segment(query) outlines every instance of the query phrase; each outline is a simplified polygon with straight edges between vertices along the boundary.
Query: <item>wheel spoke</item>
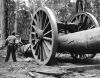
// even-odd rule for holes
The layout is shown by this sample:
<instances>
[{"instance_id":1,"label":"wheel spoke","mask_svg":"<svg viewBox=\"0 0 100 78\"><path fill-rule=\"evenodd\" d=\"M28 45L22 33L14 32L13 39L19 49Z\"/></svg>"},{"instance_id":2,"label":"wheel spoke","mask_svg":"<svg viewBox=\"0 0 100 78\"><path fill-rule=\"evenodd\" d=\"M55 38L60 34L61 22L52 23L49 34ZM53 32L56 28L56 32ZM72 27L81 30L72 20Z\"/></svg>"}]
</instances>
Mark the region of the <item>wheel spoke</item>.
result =
<instances>
[{"instance_id":1,"label":"wheel spoke","mask_svg":"<svg viewBox=\"0 0 100 78\"><path fill-rule=\"evenodd\" d=\"M35 18L34 17L32 25L37 25L37 22Z\"/></svg>"},{"instance_id":2,"label":"wheel spoke","mask_svg":"<svg viewBox=\"0 0 100 78\"><path fill-rule=\"evenodd\" d=\"M53 44L49 44L51 43L47 41L44 41L45 44L50 51L52 49L51 45Z\"/></svg>"},{"instance_id":3,"label":"wheel spoke","mask_svg":"<svg viewBox=\"0 0 100 78\"><path fill-rule=\"evenodd\" d=\"M39 52L40 50L40 57L41 61L45 61L44 60L43 52L44 54L43 50L42 46L43 46L41 42L39 49L40 48Z\"/></svg>"},{"instance_id":4,"label":"wheel spoke","mask_svg":"<svg viewBox=\"0 0 100 78\"><path fill-rule=\"evenodd\" d=\"M52 41L52 38L44 37L43 38L43 39L48 41Z\"/></svg>"},{"instance_id":5,"label":"wheel spoke","mask_svg":"<svg viewBox=\"0 0 100 78\"><path fill-rule=\"evenodd\" d=\"M44 33L45 31L49 25L50 24L49 20L43 30Z\"/></svg>"},{"instance_id":6,"label":"wheel spoke","mask_svg":"<svg viewBox=\"0 0 100 78\"><path fill-rule=\"evenodd\" d=\"M79 16L79 21L82 22L82 15Z\"/></svg>"},{"instance_id":7,"label":"wheel spoke","mask_svg":"<svg viewBox=\"0 0 100 78\"><path fill-rule=\"evenodd\" d=\"M36 46L40 43L38 42L40 41L35 39L35 44L33 46L34 49L36 49Z\"/></svg>"},{"instance_id":8,"label":"wheel spoke","mask_svg":"<svg viewBox=\"0 0 100 78\"><path fill-rule=\"evenodd\" d=\"M46 14L46 16L45 21L43 26L43 30L46 24L47 20L47 18L48 18Z\"/></svg>"},{"instance_id":9,"label":"wheel spoke","mask_svg":"<svg viewBox=\"0 0 100 78\"><path fill-rule=\"evenodd\" d=\"M41 30L42 26L41 28L42 24L42 18L41 11L39 11L39 27Z\"/></svg>"},{"instance_id":10,"label":"wheel spoke","mask_svg":"<svg viewBox=\"0 0 100 78\"><path fill-rule=\"evenodd\" d=\"M49 32L44 33L44 37L45 36L52 33L52 30L47 31Z\"/></svg>"},{"instance_id":11,"label":"wheel spoke","mask_svg":"<svg viewBox=\"0 0 100 78\"><path fill-rule=\"evenodd\" d=\"M48 48L44 43L43 41L43 47L42 45L43 49L43 53L44 59L47 59L49 55L50 50Z\"/></svg>"},{"instance_id":12,"label":"wheel spoke","mask_svg":"<svg viewBox=\"0 0 100 78\"><path fill-rule=\"evenodd\" d=\"M95 27L95 25L92 25L92 26L87 29L91 29Z\"/></svg>"},{"instance_id":13,"label":"wheel spoke","mask_svg":"<svg viewBox=\"0 0 100 78\"><path fill-rule=\"evenodd\" d=\"M83 21L82 19L83 23L85 23L86 19L86 17L87 16L83 15Z\"/></svg>"},{"instance_id":14,"label":"wheel spoke","mask_svg":"<svg viewBox=\"0 0 100 78\"><path fill-rule=\"evenodd\" d=\"M87 20L85 16L83 19L85 21L82 21L81 26L79 29L79 31L82 30L80 31L87 29L86 22L87 24Z\"/></svg>"},{"instance_id":15,"label":"wheel spoke","mask_svg":"<svg viewBox=\"0 0 100 78\"><path fill-rule=\"evenodd\" d=\"M86 23L87 27L89 26L91 21L90 18L87 18L87 25Z\"/></svg>"},{"instance_id":16,"label":"wheel spoke","mask_svg":"<svg viewBox=\"0 0 100 78\"><path fill-rule=\"evenodd\" d=\"M39 25L39 18L38 14L36 14L37 24L38 27Z\"/></svg>"},{"instance_id":17,"label":"wheel spoke","mask_svg":"<svg viewBox=\"0 0 100 78\"><path fill-rule=\"evenodd\" d=\"M43 21L43 10L41 14L42 14L42 17L41 17Z\"/></svg>"},{"instance_id":18,"label":"wheel spoke","mask_svg":"<svg viewBox=\"0 0 100 78\"><path fill-rule=\"evenodd\" d=\"M42 24L41 28L42 30L43 23L43 19L44 21L43 16L43 11L41 11L41 26Z\"/></svg>"},{"instance_id":19,"label":"wheel spoke","mask_svg":"<svg viewBox=\"0 0 100 78\"><path fill-rule=\"evenodd\" d=\"M82 13L81 18L81 23L84 23L84 19L85 17Z\"/></svg>"},{"instance_id":20,"label":"wheel spoke","mask_svg":"<svg viewBox=\"0 0 100 78\"><path fill-rule=\"evenodd\" d=\"M34 27L36 26L32 25L31 24L32 28L31 26L31 32L35 32L35 28Z\"/></svg>"},{"instance_id":21,"label":"wheel spoke","mask_svg":"<svg viewBox=\"0 0 100 78\"><path fill-rule=\"evenodd\" d=\"M87 29L86 25L87 21L87 17L85 15L83 19L83 25L81 26L85 28L86 27Z\"/></svg>"},{"instance_id":22,"label":"wheel spoke","mask_svg":"<svg viewBox=\"0 0 100 78\"><path fill-rule=\"evenodd\" d=\"M43 42L43 47L45 51L47 57L48 56L49 56L51 50L49 49L47 45Z\"/></svg>"},{"instance_id":23,"label":"wheel spoke","mask_svg":"<svg viewBox=\"0 0 100 78\"><path fill-rule=\"evenodd\" d=\"M35 54L36 55L38 55L38 51L39 45L38 43L32 48L34 48Z\"/></svg>"},{"instance_id":24,"label":"wheel spoke","mask_svg":"<svg viewBox=\"0 0 100 78\"><path fill-rule=\"evenodd\" d=\"M78 17L76 17L76 21L79 21Z\"/></svg>"},{"instance_id":25,"label":"wheel spoke","mask_svg":"<svg viewBox=\"0 0 100 78\"><path fill-rule=\"evenodd\" d=\"M38 52L38 59L41 59L41 54L40 47L39 45Z\"/></svg>"}]
</instances>

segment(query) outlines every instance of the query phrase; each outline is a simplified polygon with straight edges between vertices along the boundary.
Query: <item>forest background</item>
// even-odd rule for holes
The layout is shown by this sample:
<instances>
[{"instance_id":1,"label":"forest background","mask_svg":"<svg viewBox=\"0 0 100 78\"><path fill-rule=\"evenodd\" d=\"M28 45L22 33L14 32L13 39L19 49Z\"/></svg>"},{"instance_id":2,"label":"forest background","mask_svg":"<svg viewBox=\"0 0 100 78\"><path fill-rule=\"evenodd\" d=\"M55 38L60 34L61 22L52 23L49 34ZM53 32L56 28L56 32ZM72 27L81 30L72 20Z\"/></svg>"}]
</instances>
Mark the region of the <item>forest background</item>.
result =
<instances>
[{"instance_id":1,"label":"forest background","mask_svg":"<svg viewBox=\"0 0 100 78\"><path fill-rule=\"evenodd\" d=\"M5 11L6 18L5 19L7 20L6 23L7 26L5 27L9 27L7 29L7 33L10 34L11 34L11 33L13 30L15 25L17 25L17 30L23 37L24 39L24 36L26 36L25 38L29 36L27 35L23 35L26 34L29 32L29 31L27 27L30 27L30 22L32 19L32 17L31 17L38 8L42 6L40 5L43 4L50 8L54 13L56 17L57 21L61 21L65 22L70 21L70 19L74 16L76 12L75 10L76 6L75 7L76 1L74 0L4 0L6 1L5 6L6 4ZM95 16L99 23L100 23L100 0L86 0L86 7L85 11L88 12L92 13Z\"/></svg>"}]
</instances>

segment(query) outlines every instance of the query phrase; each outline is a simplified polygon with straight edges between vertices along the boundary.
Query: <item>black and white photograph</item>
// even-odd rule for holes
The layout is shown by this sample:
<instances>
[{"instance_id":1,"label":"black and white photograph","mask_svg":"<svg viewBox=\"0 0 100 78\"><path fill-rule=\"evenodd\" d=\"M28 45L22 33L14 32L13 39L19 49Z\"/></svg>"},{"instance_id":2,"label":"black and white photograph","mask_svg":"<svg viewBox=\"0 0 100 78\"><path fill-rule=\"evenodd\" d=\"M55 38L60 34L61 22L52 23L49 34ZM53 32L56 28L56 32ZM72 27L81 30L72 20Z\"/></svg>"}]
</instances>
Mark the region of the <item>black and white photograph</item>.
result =
<instances>
[{"instance_id":1,"label":"black and white photograph","mask_svg":"<svg viewBox=\"0 0 100 78\"><path fill-rule=\"evenodd\" d=\"M0 78L100 78L100 0L0 0Z\"/></svg>"}]
</instances>

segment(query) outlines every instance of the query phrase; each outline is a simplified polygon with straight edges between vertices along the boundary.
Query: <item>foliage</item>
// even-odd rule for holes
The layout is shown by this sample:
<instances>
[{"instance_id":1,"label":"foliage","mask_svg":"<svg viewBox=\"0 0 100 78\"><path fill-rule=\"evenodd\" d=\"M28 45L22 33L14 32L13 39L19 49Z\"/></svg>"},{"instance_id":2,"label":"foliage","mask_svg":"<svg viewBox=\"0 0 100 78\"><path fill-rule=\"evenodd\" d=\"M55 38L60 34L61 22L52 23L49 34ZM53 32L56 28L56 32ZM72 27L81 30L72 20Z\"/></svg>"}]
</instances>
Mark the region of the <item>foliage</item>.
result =
<instances>
[{"instance_id":1,"label":"foliage","mask_svg":"<svg viewBox=\"0 0 100 78\"><path fill-rule=\"evenodd\" d=\"M7 25L8 23L9 35L14 28L15 16L16 11L18 15L17 19L18 27L18 31L20 34L24 34L25 33L20 30L25 30L25 27L26 29L29 25L30 26L31 16L34 12L33 10L35 7L35 10L40 7L39 3L40 4L39 0L29 0L30 2L30 7L25 6L27 5L18 4L17 6L19 7L17 12L16 6L17 2L16 4L13 0L6 0L7 2L7 6L6 11L8 11L8 15L7 17L8 21ZM45 3L45 5L51 9L55 14L57 18L57 21L62 21L67 22L65 21L70 21L70 18L74 16L72 15L75 15L75 7L76 9L75 4L75 2L70 2L70 0L46 0ZM100 18L100 0L85 0L87 1L86 4L86 8L85 10L93 14L98 20L99 22Z\"/></svg>"},{"instance_id":2,"label":"foliage","mask_svg":"<svg viewBox=\"0 0 100 78\"><path fill-rule=\"evenodd\" d=\"M63 22L69 21L69 17L70 18L72 14L75 14L75 3L71 3L70 0L49 0L47 4L46 5L53 10L56 15L57 19L57 21L65 21Z\"/></svg>"},{"instance_id":3,"label":"foliage","mask_svg":"<svg viewBox=\"0 0 100 78\"><path fill-rule=\"evenodd\" d=\"M17 23L18 33L23 36L23 35L29 35L28 31L29 33L29 31L31 19L30 12L25 10L21 10L19 11L18 12ZM27 31L27 29L28 29L28 30ZM29 37L30 36L28 36L28 37Z\"/></svg>"},{"instance_id":4,"label":"foliage","mask_svg":"<svg viewBox=\"0 0 100 78\"><path fill-rule=\"evenodd\" d=\"M71 0L48 0L48 3L47 1L46 5L53 10L56 15L56 16L58 19L58 21L71 21L69 19L75 15L76 14L75 10L76 6L75 2L71 2ZM93 14L98 20L99 22L100 20L100 0L84 0L86 1L85 6L86 7L85 10L87 12L89 12Z\"/></svg>"}]
</instances>

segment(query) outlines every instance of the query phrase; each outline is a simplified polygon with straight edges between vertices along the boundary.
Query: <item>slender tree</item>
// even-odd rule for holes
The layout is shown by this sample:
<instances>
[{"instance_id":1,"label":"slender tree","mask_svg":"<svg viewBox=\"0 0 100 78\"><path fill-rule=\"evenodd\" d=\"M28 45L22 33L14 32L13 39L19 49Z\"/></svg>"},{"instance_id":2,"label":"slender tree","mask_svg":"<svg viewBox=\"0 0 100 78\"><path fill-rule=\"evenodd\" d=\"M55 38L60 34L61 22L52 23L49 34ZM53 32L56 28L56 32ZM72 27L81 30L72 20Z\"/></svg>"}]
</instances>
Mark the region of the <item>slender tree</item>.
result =
<instances>
[{"instance_id":1,"label":"slender tree","mask_svg":"<svg viewBox=\"0 0 100 78\"><path fill-rule=\"evenodd\" d=\"M4 34L5 40L8 36L8 0L4 0L4 9L5 17L4 22L5 20L4 30Z\"/></svg>"}]
</instances>

